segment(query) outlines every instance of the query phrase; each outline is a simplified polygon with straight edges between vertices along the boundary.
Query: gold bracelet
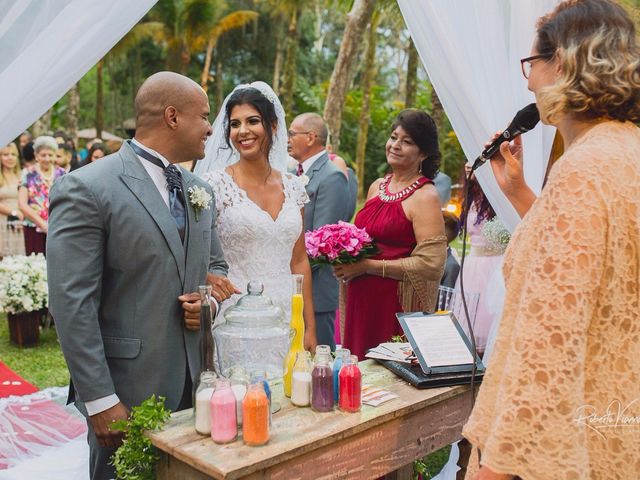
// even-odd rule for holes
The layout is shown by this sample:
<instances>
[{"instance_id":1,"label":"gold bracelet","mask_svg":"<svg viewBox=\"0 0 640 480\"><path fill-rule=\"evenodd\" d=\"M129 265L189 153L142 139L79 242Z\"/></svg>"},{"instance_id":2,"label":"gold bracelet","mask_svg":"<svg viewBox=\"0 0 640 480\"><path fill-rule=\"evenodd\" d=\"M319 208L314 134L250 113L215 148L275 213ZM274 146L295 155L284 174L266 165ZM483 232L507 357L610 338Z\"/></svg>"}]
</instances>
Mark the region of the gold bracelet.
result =
<instances>
[{"instance_id":1,"label":"gold bracelet","mask_svg":"<svg viewBox=\"0 0 640 480\"><path fill-rule=\"evenodd\" d=\"M385 278L385 272L386 260L383 259L382 262L382 278Z\"/></svg>"}]
</instances>

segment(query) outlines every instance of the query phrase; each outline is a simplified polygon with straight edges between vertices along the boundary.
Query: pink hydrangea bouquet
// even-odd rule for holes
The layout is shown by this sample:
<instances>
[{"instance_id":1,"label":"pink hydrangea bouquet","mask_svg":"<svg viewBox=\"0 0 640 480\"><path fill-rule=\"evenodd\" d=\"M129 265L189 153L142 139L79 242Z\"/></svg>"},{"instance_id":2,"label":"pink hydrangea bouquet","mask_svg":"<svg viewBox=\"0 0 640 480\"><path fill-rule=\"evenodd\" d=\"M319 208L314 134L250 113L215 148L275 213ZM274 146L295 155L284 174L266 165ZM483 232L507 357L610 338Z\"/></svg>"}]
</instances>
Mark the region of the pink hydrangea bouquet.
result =
<instances>
[{"instance_id":1,"label":"pink hydrangea bouquet","mask_svg":"<svg viewBox=\"0 0 640 480\"><path fill-rule=\"evenodd\" d=\"M312 264L327 264L334 265L354 263L362 259L375 255L378 251L372 239L365 229L340 220L337 224L329 224L305 233L305 244L307 253Z\"/></svg>"}]
</instances>

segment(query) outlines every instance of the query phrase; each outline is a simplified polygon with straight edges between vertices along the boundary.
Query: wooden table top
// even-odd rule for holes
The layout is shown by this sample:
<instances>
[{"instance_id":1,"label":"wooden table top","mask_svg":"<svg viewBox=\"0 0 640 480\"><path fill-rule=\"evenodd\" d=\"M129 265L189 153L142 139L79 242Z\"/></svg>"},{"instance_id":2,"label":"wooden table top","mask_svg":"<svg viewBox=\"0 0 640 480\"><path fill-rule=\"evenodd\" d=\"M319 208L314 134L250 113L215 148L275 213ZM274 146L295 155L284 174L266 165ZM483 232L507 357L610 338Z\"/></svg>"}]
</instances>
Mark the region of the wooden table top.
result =
<instances>
[{"instance_id":1,"label":"wooden table top","mask_svg":"<svg viewBox=\"0 0 640 480\"><path fill-rule=\"evenodd\" d=\"M213 478L222 479L234 479L242 477L364 431L368 429L463 394L469 390L469 386L460 386L418 390L371 359L360 363L364 384L376 385L400 396L378 407L363 406L359 413L345 413L336 409L332 412L320 413L308 408L294 407L283 394L281 384L272 389L273 399L282 405L281 411L273 415L273 423L269 443L260 447L251 447L244 445L241 439L226 445L215 444L209 436L198 435L194 428L193 410L185 410L173 414L163 430L149 433L149 437L157 448Z\"/></svg>"}]
</instances>

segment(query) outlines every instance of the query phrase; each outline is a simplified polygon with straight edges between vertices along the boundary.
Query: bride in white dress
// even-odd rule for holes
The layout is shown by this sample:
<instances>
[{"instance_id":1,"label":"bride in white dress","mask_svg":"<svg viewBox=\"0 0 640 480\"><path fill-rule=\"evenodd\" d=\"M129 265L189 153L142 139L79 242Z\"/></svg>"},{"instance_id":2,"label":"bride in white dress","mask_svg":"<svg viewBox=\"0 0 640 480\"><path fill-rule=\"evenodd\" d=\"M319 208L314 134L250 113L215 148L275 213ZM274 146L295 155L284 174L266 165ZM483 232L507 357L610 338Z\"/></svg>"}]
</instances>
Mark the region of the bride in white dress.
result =
<instances>
[{"instance_id":1,"label":"bride in white dress","mask_svg":"<svg viewBox=\"0 0 640 480\"><path fill-rule=\"evenodd\" d=\"M304 274L304 292L305 348L312 351L316 344L315 322L311 284L311 271L304 243L303 222L303 208L308 198L301 178L285 172L288 160L286 123L283 108L273 90L265 82L255 82L249 85L238 85L226 99L213 125L213 135L207 144L205 158L196 165L195 172L211 185L215 195L216 225L229 270L228 278L239 291L246 293L247 283L253 280L261 281L264 286L264 294L281 307L289 318L291 313L292 273ZM220 306L221 315L230 306L236 303L240 295L235 293Z\"/></svg>"}]
</instances>

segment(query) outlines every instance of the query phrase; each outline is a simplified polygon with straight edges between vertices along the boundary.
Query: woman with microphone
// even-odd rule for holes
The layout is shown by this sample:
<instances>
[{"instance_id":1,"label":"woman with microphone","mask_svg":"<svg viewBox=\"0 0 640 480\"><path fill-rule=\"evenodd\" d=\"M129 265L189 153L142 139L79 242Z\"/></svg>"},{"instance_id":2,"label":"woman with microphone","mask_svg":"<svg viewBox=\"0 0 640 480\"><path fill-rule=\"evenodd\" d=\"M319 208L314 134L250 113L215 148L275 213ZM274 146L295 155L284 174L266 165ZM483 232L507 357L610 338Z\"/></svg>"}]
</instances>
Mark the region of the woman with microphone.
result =
<instances>
[{"instance_id":1,"label":"woman with microphone","mask_svg":"<svg viewBox=\"0 0 640 480\"><path fill-rule=\"evenodd\" d=\"M640 121L640 52L632 20L622 7L609 0L568 0L537 21L537 33L531 55L521 61L528 88L534 92L543 123L557 126L566 150L552 168L542 194L537 199L523 179L521 142L503 143L491 163L499 185L523 218L505 255L504 274L507 287L503 315L494 351L473 411L462 433L476 448L470 462L467 479L635 479L640 469L640 370L637 365L640 354L640 130L633 122Z\"/></svg>"}]
</instances>

